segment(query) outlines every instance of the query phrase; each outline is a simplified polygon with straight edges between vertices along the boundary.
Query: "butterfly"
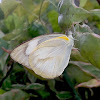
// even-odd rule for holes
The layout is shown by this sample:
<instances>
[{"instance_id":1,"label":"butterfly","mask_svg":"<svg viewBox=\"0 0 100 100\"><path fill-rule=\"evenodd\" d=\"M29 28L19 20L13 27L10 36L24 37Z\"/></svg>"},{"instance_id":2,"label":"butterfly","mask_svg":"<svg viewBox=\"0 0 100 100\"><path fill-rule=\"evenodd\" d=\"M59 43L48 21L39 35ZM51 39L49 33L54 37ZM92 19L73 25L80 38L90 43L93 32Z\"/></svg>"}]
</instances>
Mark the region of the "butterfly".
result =
<instances>
[{"instance_id":1,"label":"butterfly","mask_svg":"<svg viewBox=\"0 0 100 100\"><path fill-rule=\"evenodd\" d=\"M67 67L69 61L72 48L74 44L74 40L72 36L72 34L70 34L67 36L63 34L52 34L48 35L45 35L39 36L27 42L22 44L14 49L11 53L10 55L12 59L26 67L32 70L38 75L44 78L48 79L52 79L57 77L61 75L66 67Z\"/></svg>"}]
</instances>

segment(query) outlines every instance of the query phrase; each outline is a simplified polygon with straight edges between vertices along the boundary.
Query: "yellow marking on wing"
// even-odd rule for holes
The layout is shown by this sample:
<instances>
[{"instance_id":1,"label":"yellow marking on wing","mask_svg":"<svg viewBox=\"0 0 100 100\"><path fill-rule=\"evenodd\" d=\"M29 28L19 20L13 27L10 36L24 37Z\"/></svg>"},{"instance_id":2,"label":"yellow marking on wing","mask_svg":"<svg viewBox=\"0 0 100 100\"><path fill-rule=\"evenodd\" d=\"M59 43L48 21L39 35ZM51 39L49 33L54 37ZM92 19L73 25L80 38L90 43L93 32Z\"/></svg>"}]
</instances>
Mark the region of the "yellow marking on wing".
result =
<instances>
[{"instance_id":1,"label":"yellow marking on wing","mask_svg":"<svg viewBox=\"0 0 100 100\"><path fill-rule=\"evenodd\" d=\"M56 37L62 39L69 41L67 40L69 40L67 36L62 36L60 37Z\"/></svg>"},{"instance_id":2,"label":"yellow marking on wing","mask_svg":"<svg viewBox=\"0 0 100 100\"><path fill-rule=\"evenodd\" d=\"M50 41L56 39L63 39L69 41L69 38L66 36L61 36L59 37L53 38L45 41L41 43L39 44L41 44L45 42ZM34 48L35 49L31 52L33 52L38 49L36 48L38 47Z\"/></svg>"}]
</instances>

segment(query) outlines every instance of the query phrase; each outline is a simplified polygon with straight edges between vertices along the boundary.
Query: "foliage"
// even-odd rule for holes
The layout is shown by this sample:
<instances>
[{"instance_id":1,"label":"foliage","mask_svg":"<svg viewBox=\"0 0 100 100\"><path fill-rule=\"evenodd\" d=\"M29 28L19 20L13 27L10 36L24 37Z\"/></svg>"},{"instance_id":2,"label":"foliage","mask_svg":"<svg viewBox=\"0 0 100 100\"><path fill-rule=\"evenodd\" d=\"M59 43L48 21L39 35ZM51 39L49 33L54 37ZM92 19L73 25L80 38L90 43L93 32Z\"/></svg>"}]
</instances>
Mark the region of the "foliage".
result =
<instances>
[{"instance_id":1,"label":"foliage","mask_svg":"<svg viewBox=\"0 0 100 100\"><path fill-rule=\"evenodd\" d=\"M61 0L61 2L58 0L7 0L3 0L1 4L0 5L0 81L5 77L12 64L11 58L9 56L2 48L3 47L8 50L12 50L17 46L22 43L37 36L45 34L50 34L55 32L58 33L62 33L65 31L72 31L75 39L75 43L74 47L79 49L73 49L71 54L71 58L68 66L65 71L66 72L68 73L69 78L67 81L70 79L70 82L66 82L65 79L66 79L64 75L55 79L51 80L42 79L34 74L30 69L23 66L17 63L13 63L13 69L9 76L5 79L1 87L0 92L0 99L3 100L22 100L45 99L50 100L55 99L64 100L68 99L70 100L75 98L73 94L74 94L74 90L72 91L70 86L69 83L71 82L76 89L80 89L82 87L86 88L90 88L99 87L100 85L100 7L97 1L95 0L80 0L80 4L78 8L75 4L79 4L78 0ZM83 96L80 91L80 93L79 93L82 99L85 98L85 99L89 96ZM88 91L85 88L84 92Z\"/></svg>"}]
</instances>

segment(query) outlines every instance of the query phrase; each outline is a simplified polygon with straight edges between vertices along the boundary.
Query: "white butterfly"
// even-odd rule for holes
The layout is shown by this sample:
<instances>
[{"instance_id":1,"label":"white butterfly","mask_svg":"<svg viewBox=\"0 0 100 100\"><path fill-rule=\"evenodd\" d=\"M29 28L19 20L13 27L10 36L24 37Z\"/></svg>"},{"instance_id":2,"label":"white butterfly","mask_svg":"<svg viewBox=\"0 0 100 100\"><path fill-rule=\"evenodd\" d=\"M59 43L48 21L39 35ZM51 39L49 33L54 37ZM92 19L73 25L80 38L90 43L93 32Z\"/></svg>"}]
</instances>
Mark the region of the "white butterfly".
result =
<instances>
[{"instance_id":1,"label":"white butterfly","mask_svg":"<svg viewBox=\"0 0 100 100\"><path fill-rule=\"evenodd\" d=\"M74 44L74 40L71 34L67 36L63 34L54 34L50 35L45 35L37 37L19 46L12 51L10 55L11 55L11 58L15 60L17 62L23 65L28 67L28 68L32 70L38 75L39 75L44 78L51 79L52 79L61 75L66 67L67 67L68 63L70 58L71 50Z\"/></svg>"}]
</instances>

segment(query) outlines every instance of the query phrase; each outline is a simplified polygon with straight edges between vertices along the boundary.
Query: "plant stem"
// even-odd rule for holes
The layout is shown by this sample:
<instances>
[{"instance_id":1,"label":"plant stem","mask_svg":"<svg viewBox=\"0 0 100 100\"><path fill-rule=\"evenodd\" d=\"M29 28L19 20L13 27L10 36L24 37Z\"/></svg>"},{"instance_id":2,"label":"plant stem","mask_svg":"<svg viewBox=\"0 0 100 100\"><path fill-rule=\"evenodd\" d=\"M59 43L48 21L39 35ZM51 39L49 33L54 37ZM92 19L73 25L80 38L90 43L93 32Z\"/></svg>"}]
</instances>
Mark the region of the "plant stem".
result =
<instances>
[{"instance_id":1,"label":"plant stem","mask_svg":"<svg viewBox=\"0 0 100 100\"><path fill-rule=\"evenodd\" d=\"M74 87L74 86L69 77L67 73L67 71L65 71L64 74L65 80L66 80L68 84L71 88L72 89L74 94L75 94L75 99L78 100L82 100L78 94L75 88Z\"/></svg>"},{"instance_id":2,"label":"plant stem","mask_svg":"<svg viewBox=\"0 0 100 100\"><path fill-rule=\"evenodd\" d=\"M5 77L1 80L0 85L1 88L2 86L2 85L5 80L10 74L13 68L13 63L12 63L10 68Z\"/></svg>"},{"instance_id":3,"label":"plant stem","mask_svg":"<svg viewBox=\"0 0 100 100\"><path fill-rule=\"evenodd\" d=\"M45 0L42 0L41 7L40 5L39 17L40 22L41 20L41 13L43 4Z\"/></svg>"}]
</instances>

